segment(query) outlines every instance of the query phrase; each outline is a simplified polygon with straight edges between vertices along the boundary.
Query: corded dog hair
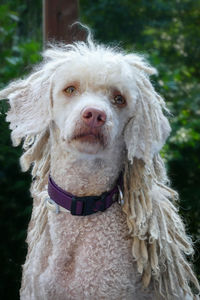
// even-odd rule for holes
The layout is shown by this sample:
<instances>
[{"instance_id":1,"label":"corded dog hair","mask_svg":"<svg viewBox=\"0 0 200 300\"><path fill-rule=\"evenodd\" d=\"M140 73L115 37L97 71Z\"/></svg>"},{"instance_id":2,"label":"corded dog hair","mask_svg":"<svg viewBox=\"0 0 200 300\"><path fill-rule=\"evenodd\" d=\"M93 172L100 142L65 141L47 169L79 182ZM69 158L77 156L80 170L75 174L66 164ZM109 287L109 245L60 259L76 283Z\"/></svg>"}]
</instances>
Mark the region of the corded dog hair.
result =
<instances>
[{"instance_id":1,"label":"corded dog hair","mask_svg":"<svg viewBox=\"0 0 200 300\"><path fill-rule=\"evenodd\" d=\"M20 160L22 170L27 171L31 166L33 179L31 190L34 201L34 208L29 228L27 240L29 246L28 257L24 269L28 268L29 262L34 255L35 247L45 227L47 220L47 210L44 200L46 196L44 189L47 184L51 158L50 151L49 130L52 118L51 109L52 75L64 62L75 56L82 56L95 53L112 57L116 60L123 61L126 66L134 72L136 80L136 87L139 95L136 105L135 113L128 121L124 129L124 136L127 154L124 164L123 178L124 182L124 204L122 208L127 217L127 224L132 241L132 255L137 264L137 270L141 274L144 287L148 287L152 279L156 290L167 299L177 296L177 287L180 286L184 292L194 298L193 288L199 291L200 287L191 266L186 257L193 254L192 241L186 234L183 222L178 214L178 209L175 202L178 198L177 192L170 188L163 161L158 153L164 144L170 132L170 127L165 115L168 111L163 100L156 92L149 79L149 75L156 74L156 70L149 65L142 56L134 54L127 54L116 48L112 48L96 44L89 35L87 42L76 42L71 45L50 45L48 49L44 51L43 56L44 60L34 71L31 75L24 79L13 82L6 88L0 92L0 99L9 99L10 108L6 119L11 125L13 146L18 146L23 139L24 152ZM194 287L189 286L192 282Z\"/></svg>"}]
</instances>

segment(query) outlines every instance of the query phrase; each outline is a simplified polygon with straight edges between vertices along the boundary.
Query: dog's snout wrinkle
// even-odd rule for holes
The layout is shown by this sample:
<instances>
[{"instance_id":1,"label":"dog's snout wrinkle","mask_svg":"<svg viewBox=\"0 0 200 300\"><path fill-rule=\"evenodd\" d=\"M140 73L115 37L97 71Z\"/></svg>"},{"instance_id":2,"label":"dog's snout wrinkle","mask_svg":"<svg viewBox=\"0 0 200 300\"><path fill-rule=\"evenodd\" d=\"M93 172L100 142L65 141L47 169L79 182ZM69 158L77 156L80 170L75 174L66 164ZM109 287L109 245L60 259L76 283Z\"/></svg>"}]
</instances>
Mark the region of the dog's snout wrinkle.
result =
<instances>
[{"instance_id":1,"label":"dog's snout wrinkle","mask_svg":"<svg viewBox=\"0 0 200 300\"><path fill-rule=\"evenodd\" d=\"M87 107L82 111L81 116L83 121L88 127L95 128L103 126L105 124L106 120L107 117L105 112L102 110L95 108L91 107Z\"/></svg>"}]
</instances>

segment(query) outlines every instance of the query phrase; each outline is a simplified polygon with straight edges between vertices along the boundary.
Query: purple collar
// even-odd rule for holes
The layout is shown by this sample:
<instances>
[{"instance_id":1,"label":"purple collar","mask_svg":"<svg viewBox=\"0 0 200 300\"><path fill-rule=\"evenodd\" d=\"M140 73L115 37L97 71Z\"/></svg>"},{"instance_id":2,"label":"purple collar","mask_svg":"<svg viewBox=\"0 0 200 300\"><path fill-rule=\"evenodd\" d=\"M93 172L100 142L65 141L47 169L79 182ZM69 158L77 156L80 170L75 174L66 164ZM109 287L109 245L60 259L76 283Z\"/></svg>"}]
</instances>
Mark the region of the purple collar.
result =
<instances>
[{"instance_id":1,"label":"purple collar","mask_svg":"<svg viewBox=\"0 0 200 300\"><path fill-rule=\"evenodd\" d=\"M120 175L120 176L115 187L110 191L109 192L105 192L99 196L90 196L78 197L71 194L65 191L58 186L53 180L49 174L48 187L48 192L50 199L50 201L54 202L55 204L64 208L70 211L72 215L82 216L89 215L95 213L99 211L103 211L110 207L116 200L116 197L112 197L117 194L118 194L119 190L119 187L122 188L122 175Z\"/></svg>"}]
</instances>

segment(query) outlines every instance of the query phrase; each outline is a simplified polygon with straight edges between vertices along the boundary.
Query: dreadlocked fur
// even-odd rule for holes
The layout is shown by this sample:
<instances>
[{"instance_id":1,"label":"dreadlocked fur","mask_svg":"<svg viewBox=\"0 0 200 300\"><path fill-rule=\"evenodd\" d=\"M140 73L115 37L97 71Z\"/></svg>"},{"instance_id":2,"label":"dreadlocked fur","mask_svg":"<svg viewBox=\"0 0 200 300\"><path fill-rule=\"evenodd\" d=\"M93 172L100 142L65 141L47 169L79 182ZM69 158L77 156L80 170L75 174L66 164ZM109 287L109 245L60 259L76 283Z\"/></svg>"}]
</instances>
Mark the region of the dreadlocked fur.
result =
<instances>
[{"instance_id":1,"label":"dreadlocked fur","mask_svg":"<svg viewBox=\"0 0 200 300\"><path fill-rule=\"evenodd\" d=\"M45 204L47 179L50 171L51 156L50 151L51 104L48 100L51 96L51 80L53 72L68 58L68 54L73 55L79 54L83 55L89 51L95 51L113 53L117 59L122 59L133 68L137 75L136 83L139 96L139 100L136 105L137 114L130 119L124 131L124 136L127 148L127 158L124 164L124 202L123 210L127 217L127 223L132 241L132 254L137 264L138 273L142 274L143 285L147 288L152 278L161 295L165 295L165 299L176 299L177 286L181 287L184 293L194 297L189 283L193 283L199 292L200 287L190 265L185 256L193 254L192 242L186 235L183 223L177 212L177 208L173 203L177 198L177 193L169 187L164 165L158 153L165 141L170 129L165 134L163 128L169 126L161 110L166 109L163 99L156 93L148 78L150 74L155 74L156 70L149 66L141 56L121 53L117 50L94 45L89 35L87 43L78 42L71 45L54 46L44 52L44 62L27 78L10 84L7 88L0 92L0 99L9 98L10 106L7 117L12 133L13 145L18 145L24 139L23 145L24 151L20 161L23 171L27 171L32 165L33 182L31 192L34 199L33 211L28 233L27 241L29 245L28 255L30 259L34 254L35 248L48 221L47 210ZM38 120L35 124L35 114L39 114ZM28 268L29 261L24 265L24 269Z\"/></svg>"},{"instance_id":2,"label":"dreadlocked fur","mask_svg":"<svg viewBox=\"0 0 200 300\"><path fill-rule=\"evenodd\" d=\"M185 258L185 255L191 255L193 251L191 240L186 236L184 226L182 221L178 214L178 209L174 206L172 202L177 199L177 193L166 185L165 170L161 158L156 154L151 166L147 168L142 160L135 159L132 165L127 161L125 166L124 181L125 203L123 210L127 216L127 221L129 232L133 239L132 248L132 253L137 263L138 272L142 274L144 287L148 286L152 277L153 277L161 295L167 295L167 299L171 299L171 295L177 296L177 286L179 286L187 293L192 296L192 292L188 284L190 280L199 290L199 284L189 264Z\"/></svg>"}]
</instances>

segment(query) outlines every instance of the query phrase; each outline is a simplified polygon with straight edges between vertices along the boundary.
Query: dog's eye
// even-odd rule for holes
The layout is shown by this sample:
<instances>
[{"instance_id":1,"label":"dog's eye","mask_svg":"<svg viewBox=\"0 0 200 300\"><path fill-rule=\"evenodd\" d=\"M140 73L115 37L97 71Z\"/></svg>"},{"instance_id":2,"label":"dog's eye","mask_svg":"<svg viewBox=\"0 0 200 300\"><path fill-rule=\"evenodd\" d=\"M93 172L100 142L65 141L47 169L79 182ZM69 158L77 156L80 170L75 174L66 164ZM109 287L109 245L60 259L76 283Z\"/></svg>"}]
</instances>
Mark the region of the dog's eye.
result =
<instances>
[{"instance_id":1,"label":"dog's eye","mask_svg":"<svg viewBox=\"0 0 200 300\"><path fill-rule=\"evenodd\" d=\"M70 86L68 87L63 91L69 95L73 94L76 90L77 89L73 86Z\"/></svg>"},{"instance_id":2,"label":"dog's eye","mask_svg":"<svg viewBox=\"0 0 200 300\"><path fill-rule=\"evenodd\" d=\"M123 106L127 103L126 102L125 98L121 95L116 95L115 97L114 95L113 103L119 106Z\"/></svg>"}]
</instances>

